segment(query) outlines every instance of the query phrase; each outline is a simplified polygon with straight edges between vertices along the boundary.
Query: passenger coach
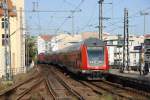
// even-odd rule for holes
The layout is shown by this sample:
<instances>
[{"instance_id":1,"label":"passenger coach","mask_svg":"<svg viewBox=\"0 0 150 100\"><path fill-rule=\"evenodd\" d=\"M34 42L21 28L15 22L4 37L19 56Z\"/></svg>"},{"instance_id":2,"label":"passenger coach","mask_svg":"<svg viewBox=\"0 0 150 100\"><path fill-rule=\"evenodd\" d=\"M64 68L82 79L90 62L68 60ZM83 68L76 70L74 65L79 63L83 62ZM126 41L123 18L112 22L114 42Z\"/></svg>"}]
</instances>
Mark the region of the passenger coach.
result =
<instances>
[{"instance_id":1,"label":"passenger coach","mask_svg":"<svg viewBox=\"0 0 150 100\"><path fill-rule=\"evenodd\" d=\"M96 38L90 38L81 42L66 48L62 50L57 52L57 53L50 54L48 57L49 57L49 61L54 64L58 64L63 67L68 68L66 69L76 74L78 74L86 76L98 77L100 76L102 72L107 72L109 69L110 68L108 64L108 53L107 48L104 42Z\"/></svg>"}]
</instances>

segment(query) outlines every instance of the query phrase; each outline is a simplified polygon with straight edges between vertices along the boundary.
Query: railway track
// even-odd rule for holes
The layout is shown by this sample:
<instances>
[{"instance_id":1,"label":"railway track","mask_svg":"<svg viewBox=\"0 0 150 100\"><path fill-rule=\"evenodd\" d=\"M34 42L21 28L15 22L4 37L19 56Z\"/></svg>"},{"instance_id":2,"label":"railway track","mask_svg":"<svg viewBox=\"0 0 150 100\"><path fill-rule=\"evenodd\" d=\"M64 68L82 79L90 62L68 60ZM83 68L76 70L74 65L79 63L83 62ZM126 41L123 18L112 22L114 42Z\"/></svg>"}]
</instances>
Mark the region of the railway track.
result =
<instances>
[{"instance_id":1,"label":"railway track","mask_svg":"<svg viewBox=\"0 0 150 100\"><path fill-rule=\"evenodd\" d=\"M99 95L103 95L108 94L112 95L112 96L116 98L114 99L118 99L121 100L119 99L132 100L149 100L150 98L150 94L146 92L137 90L132 88L126 87L124 87L121 85L107 81L103 80L97 81L89 81L79 80L77 79L78 82L82 84L88 88L89 88L94 92Z\"/></svg>"},{"instance_id":2,"label":"railway track","mask_svg":"<svg viewBox=\"0 0 150 100\"><path fill-rule=\"evenodd\" d=\"M128 87L124 87L124 85L119 84L110 82L105 80L101 80L102 83L103 81L103 83L114 87L117 88L123 89L123 90L131 92L129 91L131 91L135 93L135 94L139 94L146 97L150 98L150 93L148 92L143 91L136 89ZM97 83L96 82L96 84L97 84Z\"/></svg>"},{"instance_id":3,"label":"railway track","mask_svg":"<svg viewBox=\"0 0 150 100\"><path fill-rule=\"evenodd\" d=\"M35 74L30 77L24 81L13 86L8 89L1 92L0 95L0 99L5 100L19 100L23 98L24 98L24 96L29 94L30 92L31 91L36 87L42 83L43 82L43 78L42 78L40 73L36 73L38 74Z\"/></svg>"},{"instance_id":4,"label":"railway track","mask_svg":"<svg viewBox=\"0 0 150 100\"><path fill-rule=\"evenodd\" d=\"M29 87L25 89L25 90L20 93L19 94L16 99L16 100L20 100L21 99L25 96L31 93L29 92L32 91L34 88L39 86L44 80L45 79L41 79L36 81L35 80L35 84L33 84Z\"/></svg>"},{"instance_id":5,"label":"railway track","mask_svg":"<svg viewBox=\"0 0 150 100\"><path fill-rule=\"evenodd\" d=\"M64 80L59 77L60 76L56 74L58 73L54 73L56 72L51 68L47 70L50 71L47 73L49 73L46 77L45 79L47 87L48 87L50 94L54 97L52 98L56 100L61 99L73 99L84 100L82 96L72 89Z\"/></svg>"},{"instance_id":6,"label":"railway track","mask_svg":"<svg viewBox=\"0 0 150 100\"><path fill-rule=\"evenodd\" d=\"M62 96L58 94L63 92L64 93L66 94L63 94L63 100L65 97L65 99L69 98L70 99L74 98L72 99L85 100L99 100L100 98L100 96L101 94L98 95L95 93L90 89L86 87L82 84L81 84L75 80L71 79L67 77L61 72L51 66L50 67L52 68L49 68L49 71L51 74L49 74L51 76L52 76L53 73L53 79L57 79L57 80L59 83L60 84L64 87L63 88L65 88L65 92L64 89L61 89L61 88L57 83L58 82L53 82L55 81L51 79L50 77L46 79L48 79L51 80L47 82L48 84L46 85L50 85L47 87L49 87L49 91L53 94L54 99L58 99L62 98ZM58 92L60 89L62 90L61 91L61 92ZM57 88L56 90L56 86L58 88L59 86L59 90ZM67 90L68 92L68 93L66 92Z\"/></svg>"},{"instance_id":7,"label":"railway track","mask_svg":"<svg viewBox=\"0 0 150 100\"><path fill-rule=\"evenodd\" d=\"M150 92L150 85L148 80L150 80L148 78L144 79L139 79L141 78L140 76L138 80L138 77L137 79L135 78L131 78L130 76L130 78L126 76L122 76L109 73L110 74L103 74L106 75L108 77L107 80L113 83L117 83L123 85L125 87L129 87L139 90L147 92Z\"/></svg>"},{"instance_id":8,"label":"railway track","mask_svg":"<svg viewBox=\"0 0 150 100\"><path fill-rule=\"evenodd\" d=\"M103 96L111 96L113 99L118 100L149 100L150 98L150 94L146 93L147 92L140 91L130 88L124 87L115 83L113 83L103 80L97 81L93 81L81 80L77 78L72 78L71 76L67 76L63 74L61 70L56 68L55 66L47 65L40 65L40 67L38 69L38 73L33 75L25 81L15 86L0 94L0 99L5 100L14 100L31 99L32 93L38 93L38 95L42 98L38 99L34 99L37 100L45 99L47 97L48 100L50 99L57 100L63 99L76 100L101 100ZM40 92L45 91L46 91L44 95ZM43 87L42 90L38 88L42 86Z\"/></svg>"},{"instance_id":9,"label":"railway track","mask_svg":"<svg viewBox=\"0 0 150 100\"><path fill-rule=\"evenodd\" d=\"M108 83L105 81L90 82L84 81L80 81L80 82L88 87L92 88L94 91L99 92L99 91L103 94L110 93L108 94L114 95L112 96L116 99L117 99L121 100L119 99L132 100L149 100L150 98L150 96L146 95L145 94L145 93L138 92L137 90L129 89L125 88L115 84Z\"/></svg>"},{"instance_id":10,"label":"railway track","mask_svg":"<svg viewBox=\"0 0 150 100\"><path fill-rule=\"evenodd\" d=\"M72 99L72 98L80 100L84 100L81 95L72 90L72 88L71 88L65 83L63 82L65 81L59 80L60 84L61 84L65 87L61 88L58 89L59 86L58 85L56 89L54 86L55 83L52 83L51 80L46 80L47 86L49 90L49 91L52 95L54 99L54 100L63 99Z\"/></svg>"},{"instance_id":11,"label":"railway track","mask_svg":"<svg viewBox=\"0 0 150 100\"><path fill-rule=\"evenodd\" d=\"M48 68L44 68L43 66L42 70L40 67L38 70L38 74L32 76L26 80L4 91L0 94L0 99L3 100L20 100L25 99L23 100L30 99L31 99L32 93L37 89L43 84L45 85L45 88L43 89L47 90L47 97L50 97L47 99L52 99L56 100L61 99L65 99L84 100L80 94L79 94L75 91L66 83L57 75L56 74L53 69ZM42 98L38 100L44 99L43 98L43 96L40 97ZM37 90L36 92L38 92Z\"/></svg>"}]
</instances>

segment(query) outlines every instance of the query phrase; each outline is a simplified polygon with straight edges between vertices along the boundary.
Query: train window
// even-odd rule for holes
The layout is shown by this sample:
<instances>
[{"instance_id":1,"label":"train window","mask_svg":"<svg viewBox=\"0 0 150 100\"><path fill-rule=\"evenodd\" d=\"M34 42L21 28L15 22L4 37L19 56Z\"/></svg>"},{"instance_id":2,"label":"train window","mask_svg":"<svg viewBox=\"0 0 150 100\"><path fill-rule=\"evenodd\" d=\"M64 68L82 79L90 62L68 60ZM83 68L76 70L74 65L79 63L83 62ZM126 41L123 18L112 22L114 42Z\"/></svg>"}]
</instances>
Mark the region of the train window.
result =
<instances>
[{"instance_id":1,"label":"train window","mask_svg":"<svg viewBox=\"0 0 150 100\"><path fill-rule=\"evenodd\" d=\"M92 66L99 66L99 65L103 64L104 60L104 48L102 47L88 47L87 52L88 52L88 56L89 64Z\"/></svg>"}]
</instances>

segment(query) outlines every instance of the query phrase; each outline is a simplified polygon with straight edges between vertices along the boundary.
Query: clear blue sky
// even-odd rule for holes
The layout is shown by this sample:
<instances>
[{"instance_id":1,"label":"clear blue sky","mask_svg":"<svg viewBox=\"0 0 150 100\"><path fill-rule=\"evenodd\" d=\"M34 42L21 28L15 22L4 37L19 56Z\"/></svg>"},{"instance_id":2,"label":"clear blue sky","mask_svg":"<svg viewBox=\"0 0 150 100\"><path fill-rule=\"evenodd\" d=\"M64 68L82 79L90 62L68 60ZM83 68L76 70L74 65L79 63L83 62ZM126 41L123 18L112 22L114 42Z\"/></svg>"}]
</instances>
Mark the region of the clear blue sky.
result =
<instances>
[{"instance_id":1,"label":"clear blue sky","mask_svg":"<svg viewBox=\"0 0 150 100\"><path fill-rule=\"evenodd\" d=\"M103 9L103 13L104 17L108 17L112 19L106 20L104 20L104 24L105 28L104 27L104 32L108 32L112 34L123 34L123 20L124 8L127 8L129 12L129 32L133 34L137 34L138 35L143 34L144 26L144 17L140 15L140 11L147 12L149 13L149 14L146 18L146 33L150 33L150 5L150 0L104 0L105 3L113 3L113 5L111 4L104 4ZM98 0L25 0L25 4L26 10L33 10L34 8L43 11L55 11L64 10L68 11L77 9L77 11L81 9L83 11L79 12L75 12L74 15L74 31L75 33L79 33L89 31L97 31L98 33L98 28L95 27L98 25ZM71 12L38 12L40 13L34 12L26 12L26 21L28 29L31 34L56 34L56 32L72 32L72 18L68 17L71 16ZM34 7L33 6L33 2L39 2L37 3L39 4Z\"/></svg>"}]
</instances>

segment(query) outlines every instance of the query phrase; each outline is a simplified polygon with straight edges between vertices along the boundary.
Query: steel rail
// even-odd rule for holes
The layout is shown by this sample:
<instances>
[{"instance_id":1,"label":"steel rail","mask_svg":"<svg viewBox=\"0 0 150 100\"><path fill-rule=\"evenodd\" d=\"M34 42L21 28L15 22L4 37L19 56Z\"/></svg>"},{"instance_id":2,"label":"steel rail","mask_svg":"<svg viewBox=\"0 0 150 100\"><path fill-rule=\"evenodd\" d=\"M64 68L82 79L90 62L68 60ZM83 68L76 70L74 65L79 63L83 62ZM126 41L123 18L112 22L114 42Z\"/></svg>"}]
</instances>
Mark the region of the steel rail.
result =
<instances>
[{"instance_id":1,"label":"steel rail","mask_svg":"<svg viewBox=\"0 0 150 100\"><path fill-rule=\"evenodd\" d=\"M43 79L40 80L33 85L29 88L22 92L16 99L17 100L19 100L28 93L32 90L37 86L43 82L45 80Z\"/></svg>"},{"instance_id":2,"label":"steel rail","mask_svg":"<svg viewBox=\"0 0 150 100\"><path fill-rule=\"evenodd\" d=\"M53 73L60 83L69 91L74 95L80 100L85 100L83 96L76 91L70 87L68 83L64 81L63 80L57 73L54 72L56 71L52 71L53 69L52 67L50 71L52 72L50 73Z\"/></svg>"}]
</instances>

